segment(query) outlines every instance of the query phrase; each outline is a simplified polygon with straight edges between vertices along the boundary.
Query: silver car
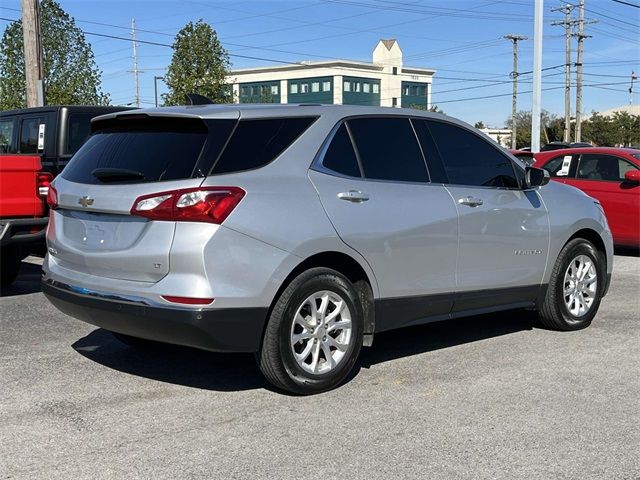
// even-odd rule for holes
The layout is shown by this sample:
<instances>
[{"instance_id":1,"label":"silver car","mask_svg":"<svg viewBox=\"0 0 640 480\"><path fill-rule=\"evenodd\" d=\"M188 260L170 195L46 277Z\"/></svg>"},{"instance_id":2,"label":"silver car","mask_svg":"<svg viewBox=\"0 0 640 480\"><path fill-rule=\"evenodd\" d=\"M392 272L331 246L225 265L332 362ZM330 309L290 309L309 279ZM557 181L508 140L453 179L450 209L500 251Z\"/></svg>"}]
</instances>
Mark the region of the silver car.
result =
<instances>
[{"instance_id":1,"label":"silver car","mask_svg":"<svg viewBox=\"0 0 640 480\"><path fill-rule=\"evenodd\" d=\"M412 110L365 107L302 105L209 105L120 112L100 117L92 123L92 135L50 188L51 217L47 233L48 253L44 263L43 290L52 303L64 313L110 331L126 343L136 345L153 340L215 351L255 352L261 372L278 388L301 394L321 392L339 385L351 370L363 345L370 346L376 333L401 327L507 309L538 309L542 324L557 330L577 330L590 325L609 286L612 269L612 237L600 204L577 189L549 181L547 172L526 166L474 128L449 117Z\"/></svg>"}]
</instances>

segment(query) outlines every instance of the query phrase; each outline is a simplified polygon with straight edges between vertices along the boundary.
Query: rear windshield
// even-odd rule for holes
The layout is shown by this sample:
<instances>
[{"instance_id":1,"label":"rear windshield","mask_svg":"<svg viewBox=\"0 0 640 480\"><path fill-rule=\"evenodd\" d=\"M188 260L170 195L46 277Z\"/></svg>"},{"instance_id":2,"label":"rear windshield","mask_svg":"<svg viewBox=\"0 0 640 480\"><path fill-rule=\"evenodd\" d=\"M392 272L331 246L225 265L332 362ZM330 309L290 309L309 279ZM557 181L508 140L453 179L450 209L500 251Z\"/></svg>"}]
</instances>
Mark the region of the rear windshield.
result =
<instances>
[{"instance_id":1,"label":"rear windshield","mask_svg":"<svg viewBox=\"0 0 640 480\"><path fill-rule=\"evenodd\" d=\"M63 171L63 177L73 182L93 184L105 183L94 175L95 169L123 169L128 171L139 172L140 176L134 179L135 183L164 181L191 178L207 138L207 128L201 120L182 119L170 121L163 119L152 119L136 121L132 119L119 125L114 123L107 124L107 128L97 131L84 143Z\"/></svg>"},{"instance_id":2,"label":"rear windshield","mask_svg":"<svg viewBox=\"0 0 640 480\"><path fill-rule=\"evenodd\" d=\"M271 162L302 134L316 118L284 118L257 120L215 120L205 121L193 119L159 118L137 119L132 117L128 120L108 120L94 126L94 132L73 157L61 175L69 181L88 184L156 182L191 178L197 176L237 172L261 167ZM107 177L99 173L105 169L114 170L126 170L124 177L111 176ZM138 174L128 179L132 172Z\"/></svg>"}]
</instances>

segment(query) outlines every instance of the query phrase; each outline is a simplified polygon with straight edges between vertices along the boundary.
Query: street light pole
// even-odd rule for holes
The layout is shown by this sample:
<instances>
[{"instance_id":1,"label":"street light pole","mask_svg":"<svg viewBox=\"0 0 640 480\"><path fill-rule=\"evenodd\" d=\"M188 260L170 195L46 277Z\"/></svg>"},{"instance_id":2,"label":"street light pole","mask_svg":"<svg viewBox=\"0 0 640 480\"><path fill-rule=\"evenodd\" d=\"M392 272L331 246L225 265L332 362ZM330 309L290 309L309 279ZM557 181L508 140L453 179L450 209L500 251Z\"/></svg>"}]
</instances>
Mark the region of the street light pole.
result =
<instances>
[{"instance_id":1,"label":"street light pole","mask_svg":"<svg viewBox=\"0 0 640 480\"><path fill-rule=\"evenodd\" d=\"M164 77L160 76L154 76L154 93L155 103L155 107L158 107L158 97L157 80L163 80Z\"/></svg>"},{"instance_id":2,"label":"street light pole","mask_svg":"<svg viewBox=\"0 0 640 480\"><path fill-rule=\"evenodd\" d=\"M540 139L541 107L541 86L543 27L543 0L535 0L534 41L533 70L533 88L532 111L531 152L536 153L540 152Z\"/></svg>"}]
</instances>

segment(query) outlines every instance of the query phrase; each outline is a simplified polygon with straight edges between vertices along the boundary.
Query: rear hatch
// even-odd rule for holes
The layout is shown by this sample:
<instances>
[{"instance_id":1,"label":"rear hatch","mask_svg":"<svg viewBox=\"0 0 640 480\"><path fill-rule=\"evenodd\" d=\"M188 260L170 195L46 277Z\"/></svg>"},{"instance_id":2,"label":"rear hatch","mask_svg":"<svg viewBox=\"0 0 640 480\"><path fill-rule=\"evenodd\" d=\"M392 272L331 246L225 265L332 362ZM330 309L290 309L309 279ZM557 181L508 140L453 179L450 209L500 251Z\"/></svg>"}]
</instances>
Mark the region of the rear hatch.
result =
<instances>
[{"instance_id":1,"label":"rear hatch","mask_svg":"<svg viewBox=\"0 0 640 480\"><path fill-rule=\"evenodd\" d=\"M204 120L194 117L151 116L146 114L122 114L103 117L93 123L93 134L75 155L54 183L58 207L52 211L48 240L50 252L60 266L86 274L133 281L156 282L169 273L169 257L176 225L173 221L160 221L130 214L140 197L169 191L199 187L230 134L238 117L238 111L228 110L217 120Z\"/></svg>"}]
</instances>

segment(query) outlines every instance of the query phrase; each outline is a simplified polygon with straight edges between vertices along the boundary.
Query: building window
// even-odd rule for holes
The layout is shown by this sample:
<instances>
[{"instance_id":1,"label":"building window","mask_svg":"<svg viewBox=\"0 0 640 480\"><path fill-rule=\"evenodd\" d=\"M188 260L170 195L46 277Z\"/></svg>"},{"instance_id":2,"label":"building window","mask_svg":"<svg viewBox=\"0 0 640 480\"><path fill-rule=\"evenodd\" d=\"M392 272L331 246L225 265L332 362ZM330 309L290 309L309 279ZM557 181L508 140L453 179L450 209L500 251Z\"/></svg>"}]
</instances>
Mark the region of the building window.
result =
<instances>
[{"instance_id":1,"label":"building window","mask_svg":"<svg viewBox=\"0 0 640 480\"><path fill-rule=\"evenodd\" d=\"M298 84L291 84L290 87L290 93L293 94L297 94L298 92Z\"/></svg>"},{"instance_id":2,"label":"building window","mask_svg":"<svg viewBox=\"0 0 640 480\"><path fill-rule=\"evenodd\" d=\"M313 81L311 85L311 91L314 93L316 93L320 91L320 82Z\"/></svg>"},{"instance_id":3,"label":"building window","mask_svg":"<svg viewBox=\"0 0 640 480\"><path fill-rule=\"evenodd\" d=\"M250 96L251 94L251 87L246 86L242 86L241 89L241 94L244 96Z\"/></svg>"},{"instance_id":4,"label":"building window","mask_svg":"<svg viewBox=\"0 0 640 480\"><path fill-rule=\"evenodd\" d=\"M278 94L279 88L277 85L272 85L270 88L270 90L271 94L276 95Z\"/></svg>"},{"instance_id":5,"label":"building window","mask_svg":"<svg viewBox=\"0 0 640 480\"><path fill-rule=\"evenodd\" d=\"M371 85L368 83L364 83L363 81L363 93L370 93L370 89Z\"/></svg>"},{"instance_id":6,"label":"building window","mask_svg":"<svg viewBox=\"0 0 640 480\"><path fill-rule=\"evenodd\" d=\"M408 87L404 87L403 90L403 95L408 96L410 93L410 88Z\"/></svg>"},{"instance_id":7,"label":"building window","mask_svg":"<svg viewBox=\"0 0 640 480\"><path fill-rule=\"evenodd\" d=\"M361 90L361 83L359 82L354 82L354 92L359 93Z\"/></svg>"},{"instance_id":8,"label":"building window","mask_svg":"<svg viewBox=\"0 0 640 480\"><path fill-rule=\"evenodd\" d=\"M309 91L309 84L307 83L301 83L300 86L300 93L308 93Z\"/></svg>"},{"instance_id":9,"label":"building window","mask_svg":"<svg viewBox=\"0 0 640 480\"><path fill-rule=\"evenodd\" d=\"M322 90L323 92L327 92L331 90L331 82L329 81L324 81L322 86Z\"/></svg>"},{"instance_id":10,"label":"building window","mask_svg":"<svg viewBox=\"0 0 640 480\"><path fill-rule=\"evenodd\" d=\"M374 94L378 94L379 92L379 84L375 83L374 83L372 87L373 91Z\"/></svg>"},{"instance_id":11,"label":"building window","mask_svg":"<svg viewBox=\"0 0 640 480\"><path fill-rule=\"evenodd\" d=\"M392 100L392 106L395 107L396 107L398 103L397 101L397 97L393 97Z\"/></svg>"},{"instance_id":12,"label":"building window","mask_svg":"<svg viewBox=\"0 0 640 480\"><path fill-rule=\"evenodd\" d=\"M346 92L350 92L351 90L351 82L349 81L345 81L344 83L343 90Z\"/></svg>"},{"instance_id":13,"label":"building window","mask_svg":"<svg viewBox=\"0 0 640 480\"><path fill-rule=\"evenodd\" d=\"M392 69L392 73L393 75L397 75L398 71L397 67L393 67Z\"/></svg>"}]
</instances>

